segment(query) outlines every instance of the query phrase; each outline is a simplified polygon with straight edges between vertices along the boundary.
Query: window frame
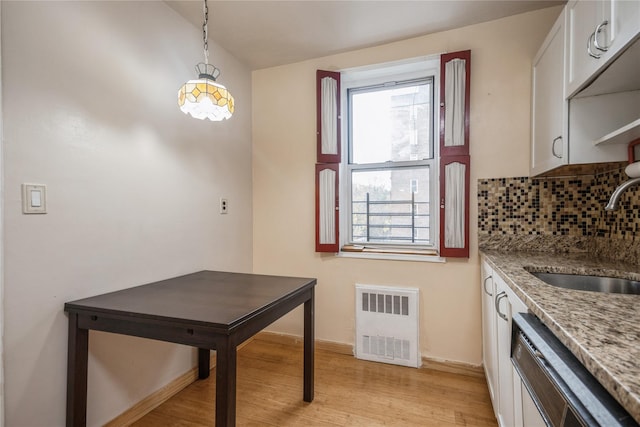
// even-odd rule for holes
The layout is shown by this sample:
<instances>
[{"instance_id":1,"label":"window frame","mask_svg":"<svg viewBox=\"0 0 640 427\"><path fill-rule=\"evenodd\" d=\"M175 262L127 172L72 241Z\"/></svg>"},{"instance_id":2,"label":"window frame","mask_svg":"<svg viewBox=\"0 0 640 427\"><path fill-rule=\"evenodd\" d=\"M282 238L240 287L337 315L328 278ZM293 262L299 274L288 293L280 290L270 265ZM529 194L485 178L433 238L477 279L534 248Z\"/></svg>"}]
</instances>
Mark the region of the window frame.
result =
<instances>
[{"instance_id":1,"label":"window frame","mask_svg":"<svg viewBox=\"0 0 640 427\"><path fill-rule=\"evenodd\" d=\"M345 114L342 121L341 140L348 145L340 166L342 181L340 188L340 227L343 231L340 236L341 253L344 246L352 245L383 249L398 248L404 250L424 250L439 251L440 233L440 211L439 207L440 193L440 152L439 136L440 132L440 112L439 103L441 86L440 81L440 54L410 60L376 65L343 71L341 81L341 109ZM407 84L427 80L432 81L430 128L431 158L420 160L411 160L396 162L394 167L390 168L389 162L361 164L355 164L351 162L353 150L352 142L350 90L373 89L384 87L386 83ZM352 171L357 170L389 170L426 165L429 169L429 229L430 244L387 242L354 242L352 222L353 217L352 206Z\"/></svg>"}]
</instances>

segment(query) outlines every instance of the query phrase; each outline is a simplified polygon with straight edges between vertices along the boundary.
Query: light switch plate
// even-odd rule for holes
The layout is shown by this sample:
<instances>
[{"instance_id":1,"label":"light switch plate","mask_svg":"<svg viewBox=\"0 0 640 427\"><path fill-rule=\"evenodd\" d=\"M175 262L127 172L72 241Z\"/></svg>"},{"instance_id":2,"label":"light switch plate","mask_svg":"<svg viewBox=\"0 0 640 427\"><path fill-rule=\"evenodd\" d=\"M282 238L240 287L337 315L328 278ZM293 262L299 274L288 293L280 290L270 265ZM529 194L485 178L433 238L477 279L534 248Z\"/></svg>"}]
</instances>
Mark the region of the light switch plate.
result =
<instances>
[{"instance_id":1,"label":"light switch plate","mask_svg":"<svg viewBox=\"0 0 640 427\"><path fill-rule=\"evenodd\" d=\"M22 205L24 214L43 214L47 213L46 204L46 185L40 184L22 184Z\"/></svg>"}]
</instances>

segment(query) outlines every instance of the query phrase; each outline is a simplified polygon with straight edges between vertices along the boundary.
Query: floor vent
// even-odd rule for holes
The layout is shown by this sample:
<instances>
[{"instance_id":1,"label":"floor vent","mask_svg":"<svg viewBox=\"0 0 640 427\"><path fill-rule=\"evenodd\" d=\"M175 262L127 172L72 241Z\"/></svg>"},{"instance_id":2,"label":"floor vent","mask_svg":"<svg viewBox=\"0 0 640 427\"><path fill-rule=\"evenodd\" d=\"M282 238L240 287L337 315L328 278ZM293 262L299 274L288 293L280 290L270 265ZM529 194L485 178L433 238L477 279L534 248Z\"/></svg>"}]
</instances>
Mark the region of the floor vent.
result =
<instances>
[{"instance_id":1,"label":"floor vent","mask_svg":"<svg viewBox=\"0 0 640 427\"><path fill-rule=\"evenodd\" d=\"M419 350L419 330L418 289L410 288L397 288L356 284L356 358L419 368L421 360Z\"/></svg>"}]
</instances>

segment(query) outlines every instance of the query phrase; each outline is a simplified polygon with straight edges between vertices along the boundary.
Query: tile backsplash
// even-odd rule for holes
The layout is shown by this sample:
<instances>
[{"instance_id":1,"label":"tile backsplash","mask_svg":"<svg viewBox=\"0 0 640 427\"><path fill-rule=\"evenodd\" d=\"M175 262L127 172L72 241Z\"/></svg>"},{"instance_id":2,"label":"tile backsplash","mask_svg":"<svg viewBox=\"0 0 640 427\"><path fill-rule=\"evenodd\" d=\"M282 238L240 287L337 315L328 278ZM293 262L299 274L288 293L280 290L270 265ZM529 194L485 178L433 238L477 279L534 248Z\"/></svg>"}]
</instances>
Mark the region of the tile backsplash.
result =
<instances>
[{"instance_id":1,"label":"tile backsplash","mask_svg":"<svg viewBox=\"0 0 640 427\"><path fill-rule=\"evenodd\" d=\"M513 250L533 250L563 252L582 251L617 260L640 262L640 186L630 188L621 196L618 210L613 212L605 211L604 207L615 188L627 179L623 167L614 171L595 175L568 177L536 178L522 177L478 180L478 230L480 247L485 249L498 248Z\"/></svg>"}]
</instances>

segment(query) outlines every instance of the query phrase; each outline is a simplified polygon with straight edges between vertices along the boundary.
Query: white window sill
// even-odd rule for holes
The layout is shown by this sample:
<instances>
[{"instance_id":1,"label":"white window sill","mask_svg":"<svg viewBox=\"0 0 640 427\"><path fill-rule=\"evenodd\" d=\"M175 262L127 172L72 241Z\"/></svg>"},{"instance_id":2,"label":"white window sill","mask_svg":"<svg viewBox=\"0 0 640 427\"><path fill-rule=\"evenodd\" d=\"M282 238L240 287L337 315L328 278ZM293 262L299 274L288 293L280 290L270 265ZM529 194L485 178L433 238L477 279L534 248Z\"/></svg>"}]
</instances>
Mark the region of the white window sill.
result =
<instances>
[{"instance_id":1,"label":"white window sill","mask_svg":"<svg viewBox=\"0 0 640 427\"><path fill-rule=\"evenodd\" d=\"M379 253L373 252L348 252L342 251L337 253L336 252L336 257L352 258L366 259L385 260L410 261L440 263L445 263L447 259L436 255L428 255L406 254Z\"/></svg>"}]
</instances>

